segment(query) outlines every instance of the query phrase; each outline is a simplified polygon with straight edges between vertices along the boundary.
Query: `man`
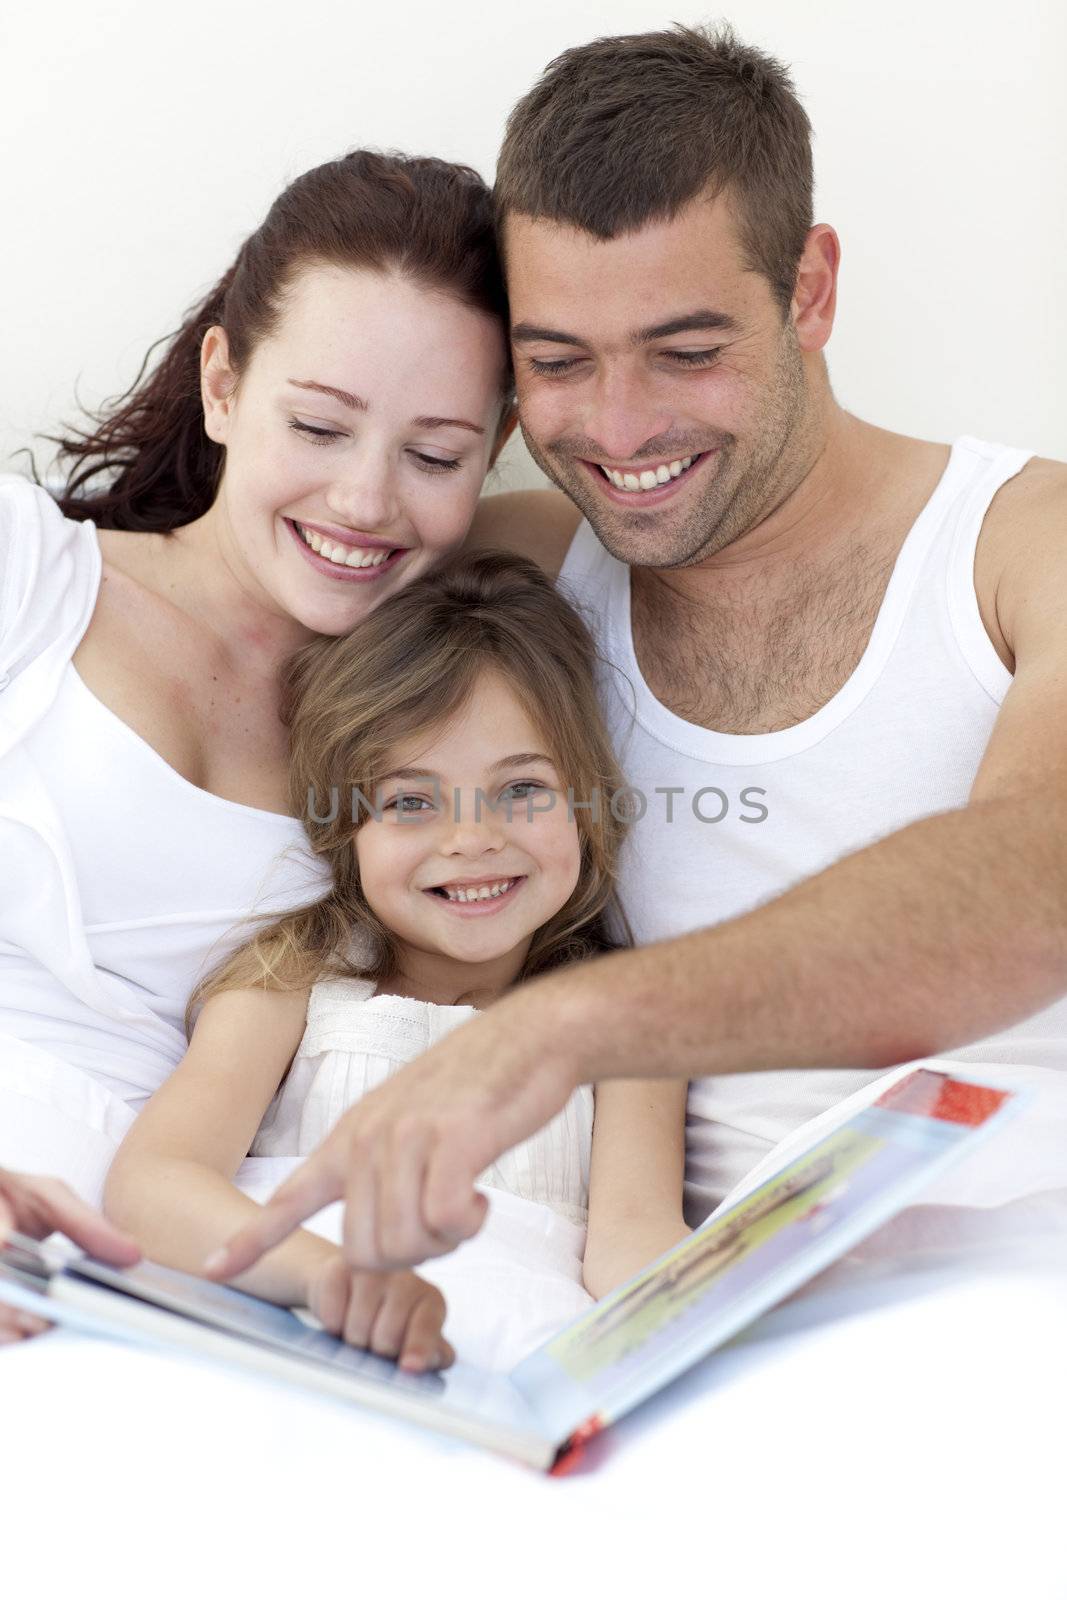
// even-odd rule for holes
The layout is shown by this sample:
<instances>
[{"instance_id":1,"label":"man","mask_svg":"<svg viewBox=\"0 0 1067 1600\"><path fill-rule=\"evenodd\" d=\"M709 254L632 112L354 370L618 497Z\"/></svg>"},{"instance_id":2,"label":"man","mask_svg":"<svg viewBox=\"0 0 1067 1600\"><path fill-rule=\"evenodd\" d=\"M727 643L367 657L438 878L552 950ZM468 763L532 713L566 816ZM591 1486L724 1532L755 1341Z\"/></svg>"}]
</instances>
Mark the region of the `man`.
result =
<instances>
[{"instance_id":1,"label":"man","mask_svg":"<svg viewBox=\"0 0 1067 1600\"><path fill-rule=\"evenodd\" d=\"M562 55L512 113L496 179L523 431L532 455L567 496L510 497L512 537L556 570L589 611L612 663L603 690L625 770L645 801L621 893L643 947L549 977L514 993L358 1106L232 1249L222 1271L236 1272L324 1202L346 1195L346 1247L354 1264L386 1267L444 1251L477 1230L485 1207L472 1182L490 1161L556 1113L576 1084L613 1076L690 1078L688 1205L701 1215L784 1133L890 1065L937 1053L1042 1066L1067 1056L1067 642L1059 601L1067 581L1067 468L973 441L948 448L884 432L845 413L833 399L823 354L833 320L840 245L831 227L812 224L810 127L782 67L729 35L682 29L596 42Z\"/></svg>"}]
</instances>

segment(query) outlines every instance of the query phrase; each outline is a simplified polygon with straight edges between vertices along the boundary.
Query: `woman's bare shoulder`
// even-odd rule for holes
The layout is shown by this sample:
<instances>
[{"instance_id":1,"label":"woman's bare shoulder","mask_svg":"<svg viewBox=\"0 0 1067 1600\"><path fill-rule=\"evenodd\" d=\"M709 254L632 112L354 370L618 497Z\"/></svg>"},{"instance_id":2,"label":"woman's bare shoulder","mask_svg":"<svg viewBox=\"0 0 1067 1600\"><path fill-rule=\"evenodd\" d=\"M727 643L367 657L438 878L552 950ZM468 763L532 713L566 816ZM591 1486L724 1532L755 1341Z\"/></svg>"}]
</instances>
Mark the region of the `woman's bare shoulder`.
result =
<instances>
[{"instance_id":1,"label":"woman's bare shoulder","mask_svg":"<svg viewBox=\"0 0 1067 1600\"><path fill-rule=\"evenodd\" d=\"M563 494L555 490L526 490L487 496L479 502L466 543L466 548L497 548L528 556L534 560L553 578L558 575L581 518L580 510Z\"/></svg>"}]
</instances>

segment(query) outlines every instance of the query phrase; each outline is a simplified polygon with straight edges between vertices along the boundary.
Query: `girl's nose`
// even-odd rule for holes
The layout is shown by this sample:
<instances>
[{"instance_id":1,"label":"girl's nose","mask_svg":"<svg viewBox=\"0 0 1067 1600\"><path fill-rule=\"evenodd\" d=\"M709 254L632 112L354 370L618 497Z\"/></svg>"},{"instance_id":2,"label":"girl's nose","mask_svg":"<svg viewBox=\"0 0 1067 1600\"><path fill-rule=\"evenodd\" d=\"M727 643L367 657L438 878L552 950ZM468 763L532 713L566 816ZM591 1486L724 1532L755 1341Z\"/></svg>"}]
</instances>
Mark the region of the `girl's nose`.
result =
<instances>
[{"instance_id":1,"label":"girl's nose","mask_svg":"<svg viewBox=\"0 0 1067 1600\"><path fill-rule=\"evenodd\" d=\"M455 792L449 827L449 835L445 843L445 853L473 857L499 851L504 842L503 819L495 813L481 791Z\"/></svg>"}]
</instances>

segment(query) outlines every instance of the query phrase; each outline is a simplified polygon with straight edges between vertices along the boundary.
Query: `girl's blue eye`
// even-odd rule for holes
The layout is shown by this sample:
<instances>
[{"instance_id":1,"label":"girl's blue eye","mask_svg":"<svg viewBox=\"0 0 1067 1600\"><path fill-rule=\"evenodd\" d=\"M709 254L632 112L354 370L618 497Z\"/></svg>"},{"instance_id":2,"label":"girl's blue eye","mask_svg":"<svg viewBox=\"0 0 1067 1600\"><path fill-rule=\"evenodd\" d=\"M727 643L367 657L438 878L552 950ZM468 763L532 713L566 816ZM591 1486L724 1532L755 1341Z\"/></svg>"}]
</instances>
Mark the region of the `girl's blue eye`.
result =
<instances>
[{"instance_id":1,"label":"girl's blue eye","mask_svg":"<svg viewBox=\"0 0 1067 1600\"><path fill-rule=\"evenodd\" d=\"M516 799L527 799L531 793L542 791L547 787L544 783L534 780L519 780L507 786L502 793L502 797L510 797Z\"/></svg>"},{"instance_id":2,"label":"girl's blue eye","mask_svg":"<svg viewBox=\"0 0 1067 1600\"><path fill-rule=\"evenodd\" d=\"M393 810L410 814L416 814L424 808L432 809L432 803L423 796L411 794L403 794L395 797L385 805L384 810Z\"/></svg>"}]
</instances>

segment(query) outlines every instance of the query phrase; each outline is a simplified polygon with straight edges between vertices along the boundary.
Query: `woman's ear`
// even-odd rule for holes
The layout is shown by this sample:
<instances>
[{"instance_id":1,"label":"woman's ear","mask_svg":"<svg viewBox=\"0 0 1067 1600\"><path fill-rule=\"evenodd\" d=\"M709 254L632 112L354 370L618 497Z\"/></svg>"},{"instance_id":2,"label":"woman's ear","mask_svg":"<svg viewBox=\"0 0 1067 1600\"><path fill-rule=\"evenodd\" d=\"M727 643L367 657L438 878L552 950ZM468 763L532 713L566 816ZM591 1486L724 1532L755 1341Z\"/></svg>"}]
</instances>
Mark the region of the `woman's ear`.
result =
<instances>
[{"instance_id":1,"label":"woman's ear","mask_svg":"<svg viewBox=\"0 0 1067 1600\"><path fill-rule=\"evenodd\" d=\"M236 388L236 375L230 363L227 334L221 326L212 326L205 335L201 347L201 391L205 431L210 439L219 444L225 444L233 410Z\"/></svg>"},{"instance_id":2,"label":"woman's ear","mask_svg":"<svg viewBox=\"0 0 1067 1600\"><path fill-rule=\"evenodd\" d=\"M518 410L517 405L514 401L510 401L502 415L493 445L489 461L490 468L495 464L502 450L514 431L518 421Z\"/></svg>"}]
</instances>

